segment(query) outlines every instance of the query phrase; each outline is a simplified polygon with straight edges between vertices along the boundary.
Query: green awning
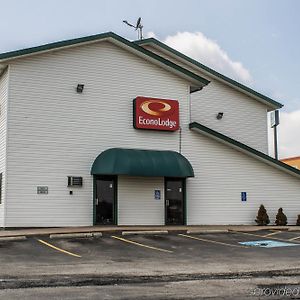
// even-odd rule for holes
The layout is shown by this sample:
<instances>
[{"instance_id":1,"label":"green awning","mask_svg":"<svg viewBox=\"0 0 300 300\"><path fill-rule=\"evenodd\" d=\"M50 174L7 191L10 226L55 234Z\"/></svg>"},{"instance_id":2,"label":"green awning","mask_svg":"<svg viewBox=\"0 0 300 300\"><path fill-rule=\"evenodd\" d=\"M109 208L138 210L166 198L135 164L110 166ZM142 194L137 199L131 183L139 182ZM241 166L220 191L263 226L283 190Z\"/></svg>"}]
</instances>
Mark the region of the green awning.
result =
<instances>
[{"instance_id":1,"label":"green awning","mask_svg":"<svg viewBox=\"0 0 300 300\"><path fill-rule=\"evenodd\" d=\"M167 151L145 150L132 149L112 148L101 153L95 160L91 170L91 174L96 175L126 175L133 176L156 177L179 177L183 178L190 177L194 177L193 168L187 159L179 153L174 151Z\"/></svg>"}]
</instances>

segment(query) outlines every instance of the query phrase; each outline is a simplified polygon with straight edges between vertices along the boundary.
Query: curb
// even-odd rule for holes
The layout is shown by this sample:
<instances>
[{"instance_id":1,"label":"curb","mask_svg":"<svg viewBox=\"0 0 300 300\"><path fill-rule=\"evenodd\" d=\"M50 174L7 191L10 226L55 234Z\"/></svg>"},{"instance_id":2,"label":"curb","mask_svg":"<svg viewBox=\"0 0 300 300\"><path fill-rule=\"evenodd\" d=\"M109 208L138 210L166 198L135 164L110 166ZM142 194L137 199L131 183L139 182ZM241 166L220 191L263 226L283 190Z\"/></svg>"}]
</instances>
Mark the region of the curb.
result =
<instances>
[{"instance_id":1,"label":"curb","mask_svg":"<svg viewBox=\"0 0 300 300\"><path fill-rule=\"evenodd\" d=\"M161 230L159 231L122 231L122 235L124 236L131 235L143 235L160 234L167 234L170 232L166 230Z\"/></svg>"},{"instance_id":2,"label":"curb","mask_svg":"<svg viewBox=\"0 0 300 300\"><path fill-rule=\"evenodd\" d=\"M247 232L251 233L252 232L256 232L265 230L278 231L286 231L284 232L292 231L300 231L300 227L298 230L296 229L291 229L287 227L273 226L262 227L258 226L255 228L246 228L242 229L236 228L228 228L228 232Z\"/></svg>"},{"instance_id":3,"label":"curb","mask_svg":"<svg viewBox=\"0 0 300 300\"><path fill-rule=\"evenodd\" d=\"M100 232L90 232L86 233L68 233L54 234L50 234L50 239L71 238L95 238L102 237L102 233Z\"/></svg>"},{"instance_id":4,"label":"curb","mask_svg":"<svg viewBox=\"0 0 300 300\"><path fill-rule=\"evenodd\" d=\"M227 233L230 231L227 229L223 229L225 230L219 229L220 230L216 229L217 230L210 229L212 230L208 229L205 229L201 230L187 230L187 232L185 233L190 234L206 233Z\"/></svg>"},{"instance_id":5,"label":"curb","mask_svg":"<svg viewBox=\"0 0 300 300\"><path fill-rule=\"evenodd\" d=\"M296 227L291 227L287 230L291 232L297 231L300 231L300 226L294 226Z\"/></svg>"},{"instance_id":6,"label":"curb","mask_svg":"<svg viewBox=\"0 0 300 300\"><path fill-rule=\"evenodd\" d=\"M11 236L9 237L0 237L0 242L3 241L23 241L27 239L26 236Z\"/></svg>"}]
</instances>

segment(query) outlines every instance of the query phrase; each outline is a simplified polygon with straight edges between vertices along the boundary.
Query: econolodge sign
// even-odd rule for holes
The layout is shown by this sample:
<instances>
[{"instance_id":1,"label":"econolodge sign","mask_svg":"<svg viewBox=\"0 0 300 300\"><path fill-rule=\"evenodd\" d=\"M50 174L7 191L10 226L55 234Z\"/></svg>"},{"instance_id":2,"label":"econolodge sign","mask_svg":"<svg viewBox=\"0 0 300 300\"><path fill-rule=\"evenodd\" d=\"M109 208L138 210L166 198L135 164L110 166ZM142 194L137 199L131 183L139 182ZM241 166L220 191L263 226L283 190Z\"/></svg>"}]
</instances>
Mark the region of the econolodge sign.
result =
<instances>
[{"instance_id":1,"label":"econolodge sign","mask_svg":"<svg viewBox=\"0 0 300 300\"><path fill-rule=\"evenodd\" d=\"M135 98L133 102L134 110L133 126L137 129L147 129L156 130L171 131L175 131L179 129L179 104L177 100L159 99L158 98L140 97L140 96Z\"/></svg>"}]
</instances>

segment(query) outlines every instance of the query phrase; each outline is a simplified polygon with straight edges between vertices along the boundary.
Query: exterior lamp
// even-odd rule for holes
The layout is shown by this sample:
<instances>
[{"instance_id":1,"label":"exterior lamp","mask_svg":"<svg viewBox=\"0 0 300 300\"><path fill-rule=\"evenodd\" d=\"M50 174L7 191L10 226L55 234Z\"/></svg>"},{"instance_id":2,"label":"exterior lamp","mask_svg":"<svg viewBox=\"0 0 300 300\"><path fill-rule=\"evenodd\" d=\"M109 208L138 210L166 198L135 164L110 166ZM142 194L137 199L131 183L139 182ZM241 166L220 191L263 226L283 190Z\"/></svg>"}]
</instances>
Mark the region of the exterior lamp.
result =
<instances>
[{"instance_id":1,"label":"exterior lamp","mask_svg":"<svg viewBox=\"0 0 300 300\"><path fill-rule=\"evenodd\" d=\"M84 88L84 84L78 84L76 89L77 93L82 93Z\"/></svg>"},{"instance_id":2,"label":"exterior lamp","mask_svg":"<svg viewBox=\"0 0 300 300\"><path fill-rule=\"evenodd\" d=\"M220 120L223 118L224 113L223 112L219 112L216 117L219 121Z\"/></svg>"}]
</instances>

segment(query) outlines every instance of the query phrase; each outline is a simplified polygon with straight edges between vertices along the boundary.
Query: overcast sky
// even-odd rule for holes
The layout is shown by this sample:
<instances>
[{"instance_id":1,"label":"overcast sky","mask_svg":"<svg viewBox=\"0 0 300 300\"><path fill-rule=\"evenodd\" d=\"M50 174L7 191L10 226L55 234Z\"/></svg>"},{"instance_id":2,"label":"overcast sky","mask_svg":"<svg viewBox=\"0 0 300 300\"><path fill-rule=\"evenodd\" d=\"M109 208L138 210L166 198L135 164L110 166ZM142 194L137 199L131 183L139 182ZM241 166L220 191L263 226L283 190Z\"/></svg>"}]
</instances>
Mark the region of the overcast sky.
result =
<instances>
[{"instance_id":1,"label":"overcast sky","mask_svg":"<svg viewBox=\"0 0 300 300\"><path fill-rule=\"evenodd\" d=\"M300 130L300 98L298 90L300 86L300 61L299 57L300 49L300 37L299 33L300 23L299 13L300 9L300 1L296 0L176 0L153 0L149 1L141 0L80 0L0 0L1 13L0 22L0 53L18 49L71 38L112 31L131 40L138 38L135 32L121 21L125 19L133 23L141 15L144 28L144 36L153 36L187 54L222 73L243 83L284 104L282 111L282 124L279 132L280 150L280 157L300 155L300 138L296 139Z\"/></svg>"}]
</instances>

